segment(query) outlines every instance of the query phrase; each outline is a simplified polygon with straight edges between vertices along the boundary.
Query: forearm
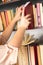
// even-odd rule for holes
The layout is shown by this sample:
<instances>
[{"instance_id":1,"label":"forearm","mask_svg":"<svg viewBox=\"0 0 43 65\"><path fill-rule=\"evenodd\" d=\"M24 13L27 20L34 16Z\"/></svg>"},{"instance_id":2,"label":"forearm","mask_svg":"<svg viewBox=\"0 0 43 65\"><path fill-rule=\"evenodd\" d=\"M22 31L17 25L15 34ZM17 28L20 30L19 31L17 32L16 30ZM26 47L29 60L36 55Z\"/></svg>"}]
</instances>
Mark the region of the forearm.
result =
<instances>
[{"instance_id":1,"label":"forearm","mask_svg":"<svg viewBox=\"0 0 43 65\"><path fill-rule=\"evenodd\" d=\"M18 29L18 30L11 41L7 44L9 44L15 47L20 47L20 46L22 42L25 30L25 29L21 27L21 28Z\"/></svg>"},{"instance_id":2,"label":"forearm","mask_svg":"<svg viewBox=\"0 0 43 65\"><path fill-rule=\"evenodd\" d=\"M7 41L11 34L14 26L16 22L16 20L15 20L11 21L11 22L8 26L4 31L2 34L2 35L6 40Z\"/></svg>"}]
</instances>

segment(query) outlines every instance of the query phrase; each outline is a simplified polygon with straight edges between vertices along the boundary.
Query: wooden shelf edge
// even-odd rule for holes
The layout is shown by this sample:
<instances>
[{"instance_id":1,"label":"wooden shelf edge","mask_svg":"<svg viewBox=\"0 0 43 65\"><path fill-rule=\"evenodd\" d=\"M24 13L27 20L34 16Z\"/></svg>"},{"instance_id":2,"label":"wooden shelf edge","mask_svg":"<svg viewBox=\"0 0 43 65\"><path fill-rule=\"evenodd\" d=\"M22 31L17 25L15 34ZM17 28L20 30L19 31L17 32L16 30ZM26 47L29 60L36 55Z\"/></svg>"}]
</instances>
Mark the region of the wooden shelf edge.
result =
<instances>
[{"instance_id":1,"label":"wooden shelf edge","mask_svg":"<svg viewBox=\"0 0 43 65\"><path fill-rule=\"evenodd\" d=\"M19 1L14 1L16 2L13 1L1 4L0 5L0 11L11 9L13 8L21 5L24 4L30 0L24 0L26 1L21 0Z\"/></svg>"}]
</instances>

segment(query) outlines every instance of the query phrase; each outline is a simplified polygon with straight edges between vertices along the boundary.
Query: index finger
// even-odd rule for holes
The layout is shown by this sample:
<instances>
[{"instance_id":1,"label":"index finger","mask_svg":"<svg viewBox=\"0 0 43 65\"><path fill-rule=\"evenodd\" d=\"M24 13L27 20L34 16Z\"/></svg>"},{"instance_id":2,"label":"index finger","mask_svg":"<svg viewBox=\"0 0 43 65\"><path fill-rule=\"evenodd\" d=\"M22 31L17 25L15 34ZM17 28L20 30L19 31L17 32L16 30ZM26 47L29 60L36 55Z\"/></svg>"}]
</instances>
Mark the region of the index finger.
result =
<instances>
[{"instance_id":1,"label":"index finger","mask_svg":"<svg viewBox=\"0 0 43 65\"><path fill-rule=\"evenodd\" d=\"M21 6L17 9L22 10L23 6L24 5Z\"/></svg>"}]
</instances>

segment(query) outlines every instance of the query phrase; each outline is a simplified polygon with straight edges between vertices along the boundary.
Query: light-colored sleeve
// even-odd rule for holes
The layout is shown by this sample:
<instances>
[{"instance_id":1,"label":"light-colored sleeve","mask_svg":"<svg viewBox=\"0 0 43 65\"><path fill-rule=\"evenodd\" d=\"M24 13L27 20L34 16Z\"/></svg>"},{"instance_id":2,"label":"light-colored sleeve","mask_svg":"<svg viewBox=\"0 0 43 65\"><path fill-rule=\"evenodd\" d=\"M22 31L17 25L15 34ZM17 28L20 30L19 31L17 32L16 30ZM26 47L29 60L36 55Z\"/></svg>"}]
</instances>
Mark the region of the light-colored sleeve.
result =
<instances>
[{"instance_id":1,"label":"light-colored sleeve","mask_svg":"<svg viewBox=\"0 0 43 65\"><path fill-rule=\"evenodd\" d=\"M2 63L5 59L7 56L7 52L9 51L8 47L4 45L0 45L0 63Z\"/></svg>"},{"instance_id":2,"label":"light-colored sleeve","mask_svg":"<svg viewBox=\"0 0 43 65\"><path fill-rule=\"evenodd\" d=\"M6 63L15 64L17 63L18 52L18 48L14 47L10 45L7 45L8 49L9 47L9 53L12 49L12 51L9 56L9 58L8 58Z\"/></svg>"},{"instance_id":3,"label":"light-colored sleeve","mask_svg":"<svg viewBox=\"0 0 43 65\"><path fill-rule=\"evenodd\" d=\"M1 65L11 65L9 64L13 65L11 64L16 64L17 62L18 50L19 49L10 45L6 45L8 44L4 45L0 45L0 65L3 64ZM4 64L3 63L4 60ZM6 59L6 60L5 61L5 59Z\"/></svg>"}]
</instances>

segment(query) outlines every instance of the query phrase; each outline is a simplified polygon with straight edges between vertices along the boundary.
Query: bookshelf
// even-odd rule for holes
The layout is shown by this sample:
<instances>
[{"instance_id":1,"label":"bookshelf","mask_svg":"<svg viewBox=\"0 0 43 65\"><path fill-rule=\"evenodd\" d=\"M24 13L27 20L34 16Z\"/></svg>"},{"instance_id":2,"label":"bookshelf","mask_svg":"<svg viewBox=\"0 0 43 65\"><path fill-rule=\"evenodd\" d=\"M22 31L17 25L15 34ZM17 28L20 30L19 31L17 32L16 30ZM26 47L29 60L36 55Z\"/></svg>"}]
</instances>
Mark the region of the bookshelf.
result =
<instances>
[{"instance_id":1,"label":"bookshelf","mask_svg":"<svg viewBox=\"0 0 43 65\"><path fill-rule=\"evenodd\" d=\"M19 6L26 3L26 2L30 1L34 4L38 2L41 2L42 4L43 0L19 0L17 1L12 1L4 3L0 3L0 11L2 11L14 8L14 7Z\"/></svg>"},{"instance_id":2,"label":"bookshelf","mask_svg":"<svg viewBox=\"0 0 43 65\"><path fill-rule=\"evenodd\" d=\"M33 65L38 65L38 63L37 62L39 61L37 60L36 54L34 54L34 51L36 51L35 47L36 48L36 45L40 46L39 45L43 45L43 27L40 28L30 29L29 30L26 30L26 32L25 32L26 34L34 35L34 37L35 39L39 39L37 41L35 41L36 42L29 45L26 45L26 46L20 48L19 53L20 55L17 55L20 56L20 58L18 57L19 59L18 60L20 64L19 65L26 65L27 64L28 65L28 64L31 65L31 62L30 62L30 54L29 54L31 49L32 50L31 53L33 53L33 57L34 57L34 55L35 55L35 58L33 59L35 61L32 61L32 54L31 54L31 61L32 61ZM15 2L14 1L3 3L0 4L0 12L5 10L13 9L14 7L20 6L20 5L24 4L29 1L29 0L19 0L19 1L15 1ZM33 4L36 4L37 2L41 2L42 4L43 0L30 0ZM11 40L16 31L13 31L11 36L10 36L10 39L8 41ZM33 47L32 48L31 47L29 48L29 46L34 46L34 51L32 49L33 49ZM26 59L27 59L27 62L26 62ZM23 56L25 57L23 58ZM22 61L21 59L23 59ZM33 62L35 62L34 64ZM27 53L28 53L28 56ZM27 50L25 51L25 50ZM21 52L21 51L23 51ZM21 57L22 56L22 57ZM28 59L27 58L28 58ZM35 60L34 59L35 59ZM21 60L21 61L20 61ZM25 61L24 61L25 60ZM37 61L36 61L37 60ZM21 62L21 63L20 62ZM36 64L35 64L36 63ZM18 65L18 64L17 65Z\"/></svg>"},{"instance_id":3,"label":"bookshelf","mask_svg":"<svg viewBox=\"0 0 43 65\"><path fill-rule=\"evenodd\" d=\"M35 3L41 2L42 4L43 0L21 0L13 1L14 0L4 3L0 3L0 13L1 11L10 10L17 7L18 6L20 6L24 4L29 1L33 3L31 4L37 4ZM41 30L43 27L40 28ZM0 32L2 32L1 30ZM37 28L36 27L36 29L37 29ZM30 29L30 31L31 31L31 30ZM38 28L38 29L39 29L39 28Z\"/></svg>"},{"instance_id":4,"label":"bookshelf","mask_svg":"<svg viewBox=\"0 0 43 65\"><path fill-rule=\"evenodd\" d=\"M23 4L24 4L30 0L20 0L18 1L12 1L4 3L1 3L0 6L0 11L2 11L14 8L15 7L19 6Z\"/></svg>"}]
</instances>

